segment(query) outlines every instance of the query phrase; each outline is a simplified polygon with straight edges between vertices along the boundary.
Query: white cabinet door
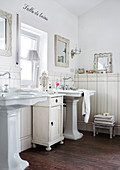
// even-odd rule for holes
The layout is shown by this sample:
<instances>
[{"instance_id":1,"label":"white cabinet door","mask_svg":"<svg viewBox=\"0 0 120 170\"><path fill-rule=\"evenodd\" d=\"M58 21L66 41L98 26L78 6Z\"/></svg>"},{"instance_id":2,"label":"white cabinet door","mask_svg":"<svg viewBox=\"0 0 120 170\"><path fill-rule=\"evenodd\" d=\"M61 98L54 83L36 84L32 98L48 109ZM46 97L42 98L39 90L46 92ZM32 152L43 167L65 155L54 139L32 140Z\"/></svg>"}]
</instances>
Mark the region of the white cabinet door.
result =
<instances>
[{"instance_id":1,"label":"white cabinet door","mask_svg":"<svg viewBox=\"0 0 120 170\"><path fill-rule=\"evenodd\" d=\"M33 140L37 142L38 141L40 141L44 143L48 142L49 138L49 117L48 112L49 114L49 109L46 107L33 107Z\"/></svg>"},{"instance_id":2,"label":"white cabinet door","mask_svg":"<svg viewBox=\"0 0 120 170\"><path fill-rule=\"evenodd\" d=\"M52 107L50 111L50 139L53 140L54 140L60 137L60 106L56 106L58 107Z\"/></svg>"},{"instance_id":3,"label":"white cabinet door","mask_svg":"<svg viewBox=\"0 0 120 170\"><path fill-rule=\"evenodd\" d=\"M49 109L46 107L34 107L33 110L33 140L37 142L37 141L41 141L42 143L46 143L50 140L51 141L56 139L60 137L60 106L55 106L57 107L53 107ZM45 142L42 142L43 141Z\"/></svg>"}]
</instances>

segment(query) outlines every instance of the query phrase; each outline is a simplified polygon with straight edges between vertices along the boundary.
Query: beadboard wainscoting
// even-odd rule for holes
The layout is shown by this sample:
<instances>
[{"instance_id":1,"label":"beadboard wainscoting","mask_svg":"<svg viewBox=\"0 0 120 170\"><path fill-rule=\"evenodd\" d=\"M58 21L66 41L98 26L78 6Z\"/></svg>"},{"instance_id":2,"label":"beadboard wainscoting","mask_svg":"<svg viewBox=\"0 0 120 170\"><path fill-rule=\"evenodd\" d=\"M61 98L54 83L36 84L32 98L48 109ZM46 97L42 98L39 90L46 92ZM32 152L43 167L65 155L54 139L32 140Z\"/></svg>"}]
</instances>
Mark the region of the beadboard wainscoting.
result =
<instances>
[{"instance_id":1,"label":"beadboard wainscoting","mask_svg":"<svg viewBox=\"0 0 120 170\"><path fill-rule=\"evenodd\" d=\"M82 97L80 100L78 106L78 129L81 130L93 131L92 123L94 119L94 115L99 113L103 113L105 112L113 114L115 117L115 123L116 121L115 130L115 134L120 135L120 103L119 105L120 97L120 74L115 74L111 73L109 74L75 74L74 78L75 82L75 86L80 89L82 89L95 90L96 92L94 96L91 96L91 112L90 116L89 123L84 123L84 120L81 113Z\"/></svg>"}]
</instances>

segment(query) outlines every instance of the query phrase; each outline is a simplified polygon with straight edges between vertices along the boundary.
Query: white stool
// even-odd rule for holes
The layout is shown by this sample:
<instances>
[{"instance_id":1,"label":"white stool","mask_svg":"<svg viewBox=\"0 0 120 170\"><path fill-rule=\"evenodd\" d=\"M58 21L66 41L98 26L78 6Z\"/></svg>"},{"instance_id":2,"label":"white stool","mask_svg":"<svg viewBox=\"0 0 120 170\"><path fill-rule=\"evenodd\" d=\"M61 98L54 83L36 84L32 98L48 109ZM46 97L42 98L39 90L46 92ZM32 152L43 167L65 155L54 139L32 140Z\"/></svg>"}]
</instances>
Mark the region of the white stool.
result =
<instances>
[{"instance_id":1,"label":"white stool","mask_svg":"<svg viewBox=\"0 0 120 170\"><path fill-rule=\"evenodd\" d=\"M115 131L114 127L115 125L115 121L113 124L109 124L97 123L93 123L93 136L97 136L95 135L99 133L98 132L97 129L100 128L105 129L109 129L110 133L110 139L112 139L112 136L115 136Z\"/></svg>"}]
</instances>

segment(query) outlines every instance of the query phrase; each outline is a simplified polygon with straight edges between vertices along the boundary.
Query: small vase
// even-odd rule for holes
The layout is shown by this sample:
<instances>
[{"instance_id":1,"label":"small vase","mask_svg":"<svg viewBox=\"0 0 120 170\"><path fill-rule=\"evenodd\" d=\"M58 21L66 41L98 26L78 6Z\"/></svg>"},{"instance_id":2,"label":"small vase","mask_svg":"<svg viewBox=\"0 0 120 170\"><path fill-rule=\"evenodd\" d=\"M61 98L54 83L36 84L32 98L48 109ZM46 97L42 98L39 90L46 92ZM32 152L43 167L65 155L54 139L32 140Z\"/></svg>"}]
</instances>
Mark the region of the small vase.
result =
<instances>
[{"instance_id":1,"label":"small vase","mask_svg":"<svg viewBox=\"0 0 120 170\"><path fill-rule=\"evenodd\" d=\"M56 93L58 93L58 86L56 86Z\"/></svg>"}]
</instances>

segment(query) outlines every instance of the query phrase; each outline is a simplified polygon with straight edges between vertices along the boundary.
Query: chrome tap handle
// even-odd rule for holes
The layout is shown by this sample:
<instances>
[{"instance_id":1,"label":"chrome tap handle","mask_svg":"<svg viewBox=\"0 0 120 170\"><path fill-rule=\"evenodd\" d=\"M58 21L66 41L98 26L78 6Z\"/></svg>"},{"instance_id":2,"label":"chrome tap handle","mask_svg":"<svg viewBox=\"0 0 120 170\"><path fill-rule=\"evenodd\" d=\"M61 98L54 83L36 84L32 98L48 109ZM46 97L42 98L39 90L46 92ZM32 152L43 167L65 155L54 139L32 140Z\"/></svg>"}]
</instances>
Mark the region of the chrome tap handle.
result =
<instances>
[{"instance_id":1,"label":"chrome tap handle","mask_svg":"<svg viewBox=\"0 0 120 170\"><path fill-rule=\"evenodd\" d=\"M5 93L8 92L8 84L4 84L5 88L4 91Z\"/></svg>"}]
</instances>

